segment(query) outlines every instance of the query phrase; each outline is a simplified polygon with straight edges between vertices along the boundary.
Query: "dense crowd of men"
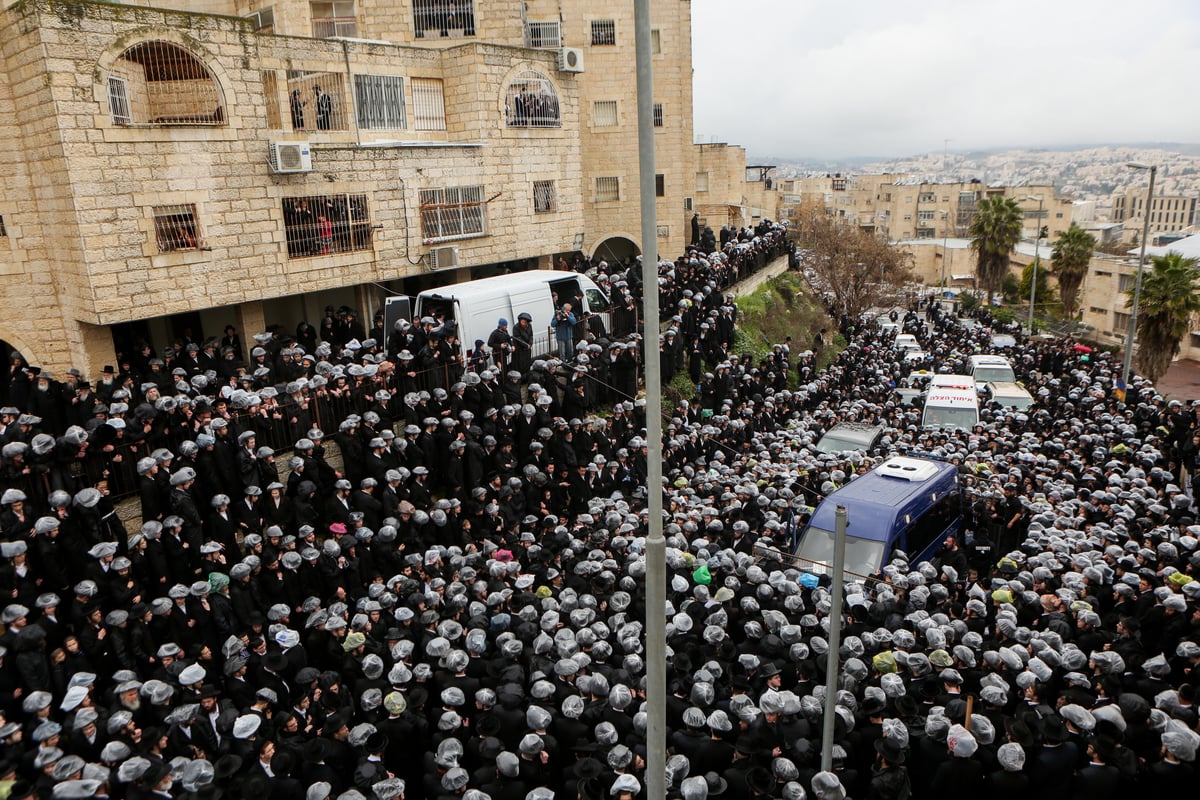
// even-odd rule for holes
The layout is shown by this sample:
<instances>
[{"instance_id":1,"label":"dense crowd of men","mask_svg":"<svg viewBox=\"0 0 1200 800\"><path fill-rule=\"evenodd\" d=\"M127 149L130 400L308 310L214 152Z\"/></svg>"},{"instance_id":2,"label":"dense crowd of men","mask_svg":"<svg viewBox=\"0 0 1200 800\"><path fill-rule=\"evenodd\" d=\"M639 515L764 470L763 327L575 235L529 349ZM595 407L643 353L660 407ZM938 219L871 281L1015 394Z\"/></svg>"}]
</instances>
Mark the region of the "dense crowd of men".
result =
<instances>
[{"instance_id":1,"label":"dense crowd of men","mask_svg":"<svg viewBox=\"0 0 1200 800\"><path fill-rule=\"evenodd\" d=\"M526 370L465 367L460 381L429 391L403 382L414 332L302 342L264 333L240 373L189 367L206 346L110 371L92 387L77 375L10 388L1 416L0 587L0 777L13 797L587 800L645 798L645 407L592 372L590 328L572 360L533 359ZM1111 798L1134 791L1181 793L1191 788L1197 745L1200 527L1188 481L1196 459L1197 413L1137 380L1123 403L1113 393L1118 364L1066 341L1021 341L1007 353L1037 404L1025 414L992 406L974 430L929 432L893 392L911 370L890 347L892 334L858 320L836 320L849 345L834 356L780 345L758 362L731 350L736 313L723 289L784 249L783 232L770 225L659 265L659 290L670 321L663 354L699 350L695 399L677 406L665 431L669 790L671 798L901 798L950 795ZM960 465L967 529L930 563L911 564L897 552L874 579L849 585L840 653L829 653L829 586L788 559L788 545L818 500L878 462L869 454L818 455L813 446L828 427L850 419L887 425L883 452L940 458ZM961 372L965 358L990 347L988 319L969 327L931 305L920 333L939 370ZM840 659L833 770L819 771L824 669L831 655ZM111 494L129 455L143 521L128 532ZM619 305L640 296L639 271L593 266ZM264 439L292 450L284 466Z\"/></svg>"}]
</instances>

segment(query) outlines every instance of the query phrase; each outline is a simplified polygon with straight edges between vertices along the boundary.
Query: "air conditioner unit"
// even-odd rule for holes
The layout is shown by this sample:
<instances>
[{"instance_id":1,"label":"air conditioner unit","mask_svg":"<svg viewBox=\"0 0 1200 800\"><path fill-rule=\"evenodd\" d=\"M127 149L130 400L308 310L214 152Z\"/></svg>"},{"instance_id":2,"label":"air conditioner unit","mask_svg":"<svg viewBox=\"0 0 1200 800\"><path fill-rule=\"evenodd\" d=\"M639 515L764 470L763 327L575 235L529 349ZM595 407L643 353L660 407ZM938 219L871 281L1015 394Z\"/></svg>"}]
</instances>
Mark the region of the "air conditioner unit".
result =
<instances>
[{"instance_id":1,"label":"air conditioner unit","mask_svg":"<svg viewBox=\"0 0 1200 800\"><path fill-rule=\"evenodd\" d=\"M458 246L452 245L442 247L432 248L429 253L429 268L432 270L439 270L453 268L457 267L459 263L459 250Z\"/></svg>"},{"instance_id":2,"label":"air conditioner unit","mask_svg":"<svg viewBox=\"0 0 1200 800\"><path fill-rule=\"evenodd\" d=\"M558 67L560 71L572 73L580 73L584 72L583 50L577 48L563 47L558 52Z\"/></svg>"},{"instance_id":3,"label":"air conditioner unit","mask_svg":"<svg viewBox=\"0 0 1200 800\"><path fill-rule=\"evenodd\" d=\"M284 174L293 173L305 173L313 171L313 167L309 142L288 142L276 141L269 144L269 163L272 172Z\"/></svg>"}]
</instances>

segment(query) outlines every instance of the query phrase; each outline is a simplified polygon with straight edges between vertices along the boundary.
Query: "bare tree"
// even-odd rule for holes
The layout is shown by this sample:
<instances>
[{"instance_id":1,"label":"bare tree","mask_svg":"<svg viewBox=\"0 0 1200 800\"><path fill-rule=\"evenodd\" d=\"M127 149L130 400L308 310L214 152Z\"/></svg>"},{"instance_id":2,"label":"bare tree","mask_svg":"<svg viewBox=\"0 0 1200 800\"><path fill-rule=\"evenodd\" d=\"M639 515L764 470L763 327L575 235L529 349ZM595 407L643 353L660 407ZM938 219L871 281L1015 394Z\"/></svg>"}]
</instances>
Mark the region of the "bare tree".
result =
<instances>
[{"instance_id":1,"label":"bare tree","mask_svg":"<svg viewBox=\"0 0 1200 800\"><path fill-rule=\"evenodd\" d=\"M815 270L822 288L833 295L834 311L855 318L890 295L895 295L910 277L912 256L892 246L885 240L852 224L825 215L809 208L800 221L800 231L804 246L808 249L807 265Z\"/></svg>"}]
</instances>

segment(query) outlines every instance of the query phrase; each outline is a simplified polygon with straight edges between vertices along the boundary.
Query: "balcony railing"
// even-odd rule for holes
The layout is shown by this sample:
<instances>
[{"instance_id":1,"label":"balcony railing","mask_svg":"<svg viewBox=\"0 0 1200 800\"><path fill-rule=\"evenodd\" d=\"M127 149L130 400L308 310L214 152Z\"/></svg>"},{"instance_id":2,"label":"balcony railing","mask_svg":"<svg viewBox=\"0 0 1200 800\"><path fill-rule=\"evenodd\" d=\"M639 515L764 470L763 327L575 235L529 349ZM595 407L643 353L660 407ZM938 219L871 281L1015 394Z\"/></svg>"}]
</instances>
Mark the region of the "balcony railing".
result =
<instances>
[{"instance_id":1,"label":"balcony railing","mask_svg":"<svg viewBox=\"0 0 1200 800\"><path fill-rule=\"evenodd\" d=\"M314 18L312 22L313 38L351 37L358 37L356 17L327 17L325 18Z\"/></svg>"},{"instance_id":2,"label":"balcony railing","mask_svg":"<svg viewBox=\"0 0 1200 800\"><path fill-rule=\"evenodd\" d=\"M434 37L472 37L476 35L475 27L474 0L413 0L414 31L417 38Z\"/></svg>"}]
</instances>

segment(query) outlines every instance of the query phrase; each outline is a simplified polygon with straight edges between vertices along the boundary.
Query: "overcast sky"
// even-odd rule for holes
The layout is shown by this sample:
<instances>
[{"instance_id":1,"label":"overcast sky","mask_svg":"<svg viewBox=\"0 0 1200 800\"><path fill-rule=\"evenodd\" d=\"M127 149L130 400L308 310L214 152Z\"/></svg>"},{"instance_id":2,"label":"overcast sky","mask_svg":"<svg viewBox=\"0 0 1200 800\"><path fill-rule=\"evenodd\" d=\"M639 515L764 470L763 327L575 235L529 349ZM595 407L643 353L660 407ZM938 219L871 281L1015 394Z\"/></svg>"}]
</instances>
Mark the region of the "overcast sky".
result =
<instances>
[{"instance_id":1,"label":"overcast sky","mask_svg":"<svg viewBox=\"0 0 1200 800\"><path fill-rule=\"evenodd\" d=\"M941 150L947 138L952 150L1130 142L1200 142L1200 103L1195 102L1200 74L1200 2L1193 0L1006 0L1002 2L953 0L692 0L696 140L744 144L752 155L800 159L906 155Z\"/></svg>"}]
</instances>

